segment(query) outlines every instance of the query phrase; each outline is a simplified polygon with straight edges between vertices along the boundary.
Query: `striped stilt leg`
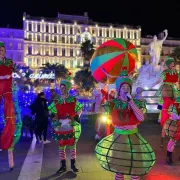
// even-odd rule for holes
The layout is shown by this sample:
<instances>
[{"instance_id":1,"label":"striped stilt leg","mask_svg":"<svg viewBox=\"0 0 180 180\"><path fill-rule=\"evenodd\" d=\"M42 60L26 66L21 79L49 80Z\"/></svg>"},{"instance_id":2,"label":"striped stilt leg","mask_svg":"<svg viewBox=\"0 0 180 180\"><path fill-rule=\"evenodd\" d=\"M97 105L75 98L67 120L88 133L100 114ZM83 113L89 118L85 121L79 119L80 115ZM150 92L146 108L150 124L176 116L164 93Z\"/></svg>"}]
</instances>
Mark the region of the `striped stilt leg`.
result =
<instances>
[{"instance_id":1,"label":"striped stilt leg","mask_svg":"<svg viewBox=\"0 0 180 180\"><path fill-rule=\"evenodd\" d=\"M140 177L138 176L131 176L131 180L140 180Z\"/></svg>"},{"instance_id":2,"label":"striped stilt leg","mask_svg":"<svg viewBox=\"0 0 180 180\"><path fill-rule=\"evenodd\" d=\"M116 173L115 176L115 180L124 180L124 175L120 173Z\"/></svg>"},{"instance_id":3,"label":"striped stilt leg","mask_svg":"<svg viewBox=\"0 0 180 180\"><path fill-rule=\"evenodd\" d=\"M174 140L170 139L167 146L167 154L166 161L168 165L171 165L173 163L172 160L172 153L173 153L176 142L177 141L172 141Z\"/></svg>"}]
</instances>

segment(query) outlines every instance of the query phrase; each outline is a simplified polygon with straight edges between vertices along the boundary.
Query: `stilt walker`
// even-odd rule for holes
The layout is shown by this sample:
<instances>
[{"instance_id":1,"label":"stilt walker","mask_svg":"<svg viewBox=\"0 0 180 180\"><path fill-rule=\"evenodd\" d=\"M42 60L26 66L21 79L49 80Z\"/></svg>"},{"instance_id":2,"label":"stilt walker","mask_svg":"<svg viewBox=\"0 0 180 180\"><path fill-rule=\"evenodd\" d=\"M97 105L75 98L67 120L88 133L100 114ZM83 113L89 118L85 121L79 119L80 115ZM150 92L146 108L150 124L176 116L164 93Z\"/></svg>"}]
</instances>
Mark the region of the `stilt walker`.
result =
<instances>
[{"instance_id":1,"label":"stilt walker","mask_svg":"<svg viewBox=\"0 0 180 180\"><path fill-rule=\"evenodd\" d=\"M165 133L170 139L167 146L167 152L166 161L168 165L172 165L173 161L172 160L172 153L173 153L176 142L180 140L180 97L178 97L172 104L169 108L169 112L168 110L170 116L168 120L164 123L164 129Z\"/></svg>"},{"instance_id":2,"label":"stilt walker","mask_svg":"<svg viewBox=\"0 0 180 180\"><path fill-rule=\"evenodd\" d=\"M163 78L163 83L159 90L157 91L156 96L161 96L162 98L162 105L161 118L160 122L162 127L161 142L161 147L163 147L163 142L165 135L164 129L163 126L166 121L169 117L168 110L170 106L174 101L174 100L177 96L178 92L176 85L177 82L178 84L179 76L179 75L175 68L175 61L174 59L170 57L166 57L166 59L167 59L165 63L168 69L164 70L161 75L162 80Z\"/></svg>"},{"instance_id":3,"label":"stilt walker","mask_svg":"<svg viewBox=\"0 0 180 180\"><path fill-rule=\"evenodd\" d=\"M146 106L144 101L140 101L131 97L132 85L132 80L128 76L127 68L123 67L119 78L116 79L116 88L118 95L118 97L106 103L104 106L106 110L112 117L112 121L115 126L114 133L106 137L100 141L97 145L95 150L97 158L103 168L107 170L115 173L115 180L124 180L124 175L130 175L132 180L137 180L142 176L148 173L153 166L156 160L155 155L153 150L149 144L138 132L137 126L144 120L144 113L146 113Z\"/></svg>"},{"instance_id":4,"label":"stilt walker","mask_svg":"<svg viewBox=\"0 0 180 180\"><path fill-rule=\"evenodd\" d=\"M78 172L78 168L76 166L76 145L81 133L81 125L77 122L74 120L75 116L79 116L83 105L79 103L75 97L68 94L72 86L71 82L70 81L71 77L70 76L66 79L61 80L60 85L61 96L58 96L54 101L49 107L50 111L55 114L55 117L52 123L53 125L53 138L58 142L59 146L60 167L57 173L60 173L66 171L66 153L65 151L67 146L70 150L71 165L71 169L75 172Z\"/></svg>"},{"instance_id":5,"label":"stilt walker","mask_svg":"<svg viewBox=\"0 0 180 180\"><path fill-rule=\"evenodd\" d=\"M12 73L15 71L14 66L12 60L6 58L6 50L3 42L0 42L0 102L3 98L4 102L4 117L3 115L4 123L4 128L1 137L1 146L2 150L8 150L8 157L10 170L13 170L14 165L13 152L15 144L18 142L21 135L21 131L22 123L20 114L20 110L18 102L17 89L16 85L14 84L13 86L12 77ZM14 109L16 110L16 114L15 116ZM13 96L14 98L14 103L13 100Z\"/></svg>"}]
</instances>

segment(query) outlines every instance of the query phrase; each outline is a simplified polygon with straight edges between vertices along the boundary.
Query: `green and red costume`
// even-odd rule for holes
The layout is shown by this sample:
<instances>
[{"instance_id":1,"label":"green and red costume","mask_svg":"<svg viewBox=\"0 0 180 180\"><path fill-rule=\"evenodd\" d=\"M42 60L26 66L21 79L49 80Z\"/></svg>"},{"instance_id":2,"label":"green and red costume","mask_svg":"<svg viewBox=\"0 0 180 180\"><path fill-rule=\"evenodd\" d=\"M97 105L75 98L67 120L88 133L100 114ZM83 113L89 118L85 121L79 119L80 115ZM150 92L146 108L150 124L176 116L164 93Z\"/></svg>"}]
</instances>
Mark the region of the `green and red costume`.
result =
<instances>
[{"instance_id":1,"label":"green and red costume","mask_svg":"<svg viewBox=\"0 0 180 180\"><path fill-rule=\"evenodd\" d=\"M12 96L12 81L13 65L13 61L10 59L6 59L0 60L0 101L1 101L3 97L4 101L4 112L5 126L2 132L1 139L0 138L1 145L1 149L4 150L8 150L11 146L13 142L14 135L15 129L15 119L14 106ZM0 47L4 47L4 44L0 43ZM6 78L6 76L10 76L10 78Z\"/></svg>"},{"instance_id":2,"label":"green and red costume","mask_svg":"<svg viewBox=\"0 0 180 180\"><path fill-rule=\"evenodd\" d=\"M165 122L163 127L166 135L167 135L170 139L167 146L167 155L166 160L169 165L173 164L172 163L172 153L173 153L176 142L180 140L180 97L177 98L177 99L173 101L173 102L170 106L168 110L169 117L168 118ZM174 116L171 115L174 114Z\"/></svg>"},{"instance_id":3,"label":"green and red costume","mask_svg":"<svg viewBox=\"0 0 180 180\"><path fill-rule=\"evenodd\" d=\"M66 171L66 153L65 151L66 147L70 148L71 168L74 172L78 172L78 168L75 166L76 156L76 145L80 136L81 132L81 125L77 122L75 120L78 115L78 112L82 109L83 105L77 101L77 99L73 96L68 95L72 85L70 81L70 77L66 78L68 79L63 79L60 84L60 86L63 85L65 86L67 93L67 95L65 99L61 99L63 98L61 96L57 96L57 97L52 104L48 107L51 112L56 115L55 117L56 119L52 121L53 129L53 138L58 142L59 146L59 155L61 164L60 169L56 172L60 173Z\"/></svg>"},{"instance_id":4,"label":"green and red costume","mask_svg":"<svg viewBox=\"0 0 180 180\"><path fill-rule=\"evenodd\" d=\"M80 124L75 121L74 118L79 110L81 110L82 106L77 100L74 96L68 96L65 100L65 102L59 95L49 107L49 111L50 109L53 114L56 114L57 120L56 120L52 122L54 128L53 129L53 138L59 143L60 149L64 149L66 145L67 146L72 146L71 148L75 146L78 139L79 139L81 130L80 125ZM60 127L62 123L59 121L58 120L67 120L65 119L70 118L71 121L70 124L71 127L66 131L65 130L61 131L57 131L56 129L58 129L55 127ZM68 114L68 118L67 116ZM76 134L76 136L74 135ZM75 132L76 130L76 133Z\"/></svg>"},{"instance_id":5,"label":"green and red costume","mask_svg":"<svg viewBox=\"0 0 180 180\"><path fill-rule=\"evenodd\" d=\"M163 83L159 90L157 91L156 96L161 96L163 104L162 104L161 121L160 121L162 128L165 122L168 118L168 110L170 106L173 102L176 97L177 97L179 92L178 91L176 85L176 84L179 80L180 74L175 70L171 70L169 67L169 65L173 62L175 63L174 59L170 57L165 57L167 58L166 63L168 69L164 70L161 75L162 80L163 78ZM170 91L165 94L162 93L164 89L169 89L167 90Z\"/></svg>"},{"instance_id":6,"label":"green and red costume","mask_svg":"<svg viewBox=\"0 0 180 180\"><path fill-rule=\"evenodd\" d=\"M138 132L137 126L144 120L144 113L146 113L146 106L144 101L140 101L136 99L132 99L129 101L124 101L118 98L117 98L105 103L104 106L108 114L112 115L112 121L115 127L114 133L102 139L97 145L95 150L97 158L101 166L105 169L116 173L115 180L124 180L124 175L131 175L131 179L135 179L139 180L139 176L147 174L154 164L156 159L154 152L149 144ZM132 80L128 76L128 72L124 69L120 77L116 80L116 84L117 92L119 92L122 85L125 84L129 84L132 89Z\"/></svg>"}]
</instances>

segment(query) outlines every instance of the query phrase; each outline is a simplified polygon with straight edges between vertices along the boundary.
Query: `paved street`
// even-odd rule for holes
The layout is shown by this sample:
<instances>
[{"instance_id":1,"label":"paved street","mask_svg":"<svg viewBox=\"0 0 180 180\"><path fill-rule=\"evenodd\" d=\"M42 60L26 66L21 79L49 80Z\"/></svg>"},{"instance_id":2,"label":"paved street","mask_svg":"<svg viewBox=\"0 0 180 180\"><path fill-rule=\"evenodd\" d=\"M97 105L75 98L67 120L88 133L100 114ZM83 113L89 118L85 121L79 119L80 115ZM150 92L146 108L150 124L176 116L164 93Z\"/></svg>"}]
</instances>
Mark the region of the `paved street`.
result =
<instances>
[{"instance_id":1,"label":"paved street","mask_svg":"<svg viewBox=\"0 0 180 180\"><path fill-rule=\"evenodd\" d=\"M69 167L70 167L69 161L68 159L68 170L66 173L59 175L54 174L58 169L60 164L58 156L57 144L53 141L49 144L43 145L37 144L29 139L27 141L23 140L18 144L15 153L15 158L16 166L13 172L7 172L8 168L6 152L0 152L0 180L65 180L71 179L82 180L114 180L114 174L106 171L101 168L99 164L96 160L94 153L95 146L94 137L94 131L93 126L85 123L82 127L82 133L81 138L78 144L77 153L77 162L80 172L76 174L72 173ZM166 148L162 149L159 147L160 141L160 127L157 123L153 122L144 122L140 127L140 131L143 136L149 141L155 151L157 158L156 164L147 176L140 178L143 180L180 180L180 163L179 159L180 151L180 146L178 145L175 150L173 158L175 163L173 166L168 166L165 164ZM69 153L67 150L67 156L69 160L69 154ZM165 145L167 144L168 138L165 143ZM128 175L125 179L129 179Z\"/></svg>"}]
</instances>

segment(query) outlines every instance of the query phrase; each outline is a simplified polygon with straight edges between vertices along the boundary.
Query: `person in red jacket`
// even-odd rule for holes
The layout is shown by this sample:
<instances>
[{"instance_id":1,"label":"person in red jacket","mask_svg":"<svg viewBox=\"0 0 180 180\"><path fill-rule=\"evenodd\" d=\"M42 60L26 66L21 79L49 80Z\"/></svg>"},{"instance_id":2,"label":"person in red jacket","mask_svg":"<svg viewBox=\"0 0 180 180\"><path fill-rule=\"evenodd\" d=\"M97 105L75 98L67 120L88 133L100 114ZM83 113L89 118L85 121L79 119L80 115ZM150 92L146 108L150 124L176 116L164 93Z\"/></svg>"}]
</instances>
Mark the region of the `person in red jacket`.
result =
<instances>
[{"instance_id":1,"label":"person in red jacket","mask_svg":"<svg viewBox=\"0 0 180 180\"><path fill-rule=\"evenodd\" d=\"M8 150L11 146L13 142L14 135L15 129L15 119L14 106L12 96L12 80L13 66L13 62L11 59L7 59L6 56L6 50L5 46L3 42L0 42L0 101L1 101L3 97L4 101L4 112L5 126L2 132L0 139L1 145L1 149L4 150Z\"/></svg>"},{"instance_id":2,"label":"person in red jacket","mask_svg":"<svg viewBox=\"0 0 180 180\"><path fill-rule=\"evenodd\" d=\"M96 124L96 128L97 134L96 132L95 140L99 141L100 140L105 136L110 135L113 131L114 129L111 123L106 121L107 122L103 122L107 124L103 124L102 119L102 118L106 117L103 115L99 117ZM108 94L108 90L107 85L102 89L101 90L102 96L101 105L105 104L108 100L111 100L115 98L115 95L116 93L114 89L111 89L109 93ZM106 119L108 119L107 117ZM102 122L99 122L100 121Z\"/></svg>"}]
</instances>

